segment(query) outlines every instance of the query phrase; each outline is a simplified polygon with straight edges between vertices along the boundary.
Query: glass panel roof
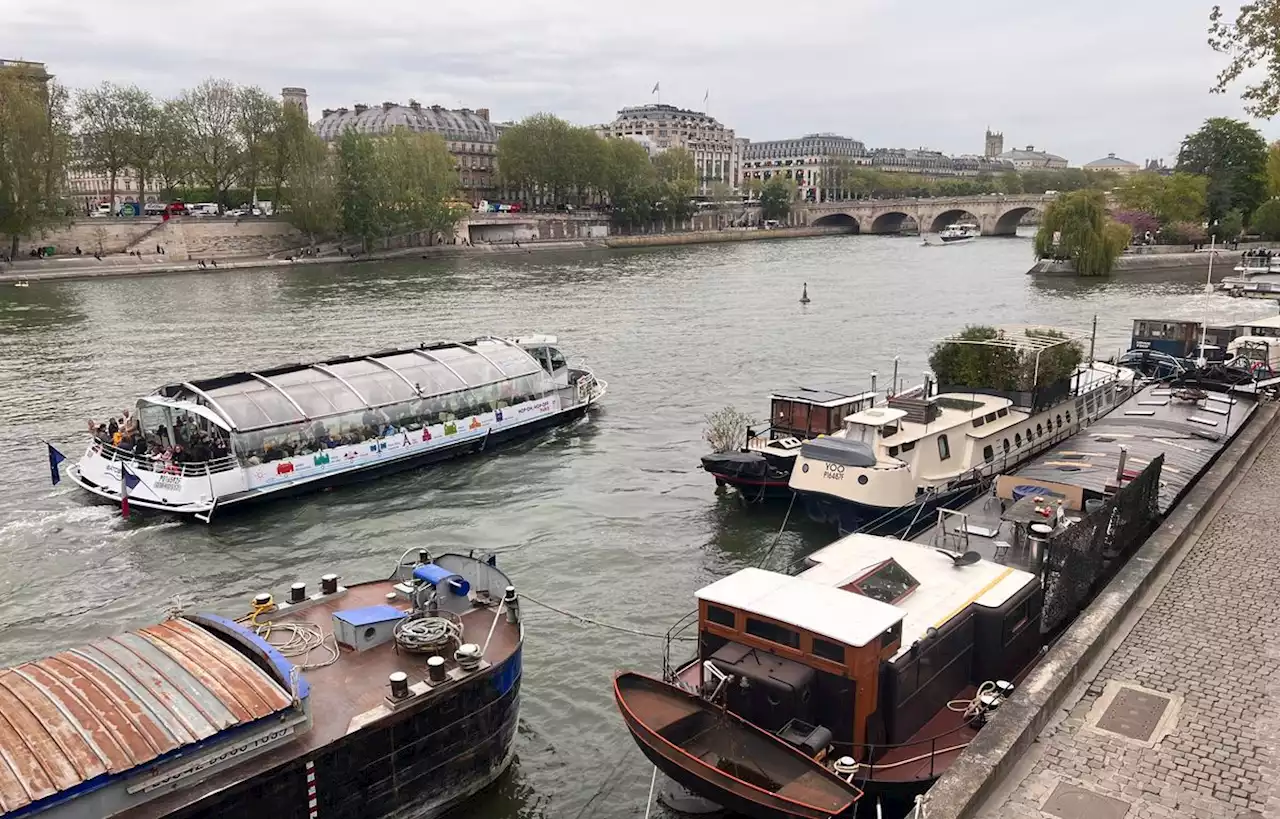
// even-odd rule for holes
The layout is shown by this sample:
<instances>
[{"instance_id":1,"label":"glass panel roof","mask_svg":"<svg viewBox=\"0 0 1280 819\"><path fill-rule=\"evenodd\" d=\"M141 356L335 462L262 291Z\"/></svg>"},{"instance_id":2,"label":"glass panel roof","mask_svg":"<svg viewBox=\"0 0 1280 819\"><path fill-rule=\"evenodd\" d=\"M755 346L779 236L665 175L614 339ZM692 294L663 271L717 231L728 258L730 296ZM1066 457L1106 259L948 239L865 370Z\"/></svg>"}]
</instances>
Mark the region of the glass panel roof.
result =
<instances>
[{"instance_id":1,"label":"glass panel roof","mask_svg":"<svg viewBox=\"0 0 1280 819\"><path fill-rule=\"evenodd\" d=\"M364 375L359 375L348 379L352 386L369 400L371 404L378 405L408 400L416 397L416 392L395 373L384 369L378 368Z\"/></svg>"},{"instance_id":2,"label":"glass panel roof","mask_svg":"<svg viewBox=\"0 0 1280 819\"><path fill-rule=\"evenodd\" d=\"M395 369L420 388L424 395L437 394L463 389L467 386L460 378L443 365L417 353L401 353L379 359Z\"/></svg>"},{"instance_id":3,"label":"glass panel roof","mask_svg":"<svg viewBox=\"0 0 1280 819\"><path fill-rule=\"evenodd\" d=\"M251 380L206 391L231 417L236 426L243 429L259 426L290 423L303 420L296 408L282 395L270 386L255 380Z\"/></svg>"},{"instance_id":4,"label":"glass panel roof","mask_svg":"<svg viewBox=\"0 0 1280 819\"><path fill-rule=\"evenodd\" d=\"M504 374L477 352L458 347L446 347L427 351L432 356L447 363L465 379L469 385L475 386L503 379Z\"/></svg>"},{"instance_id":5,"label":"glass panel roof","mask_svg":"<svg viewBox=\"0 0 1280 819\"><path fill-rule=\"evenodd\" d=\"M362 400L338 379L320 370L308 369L269 376L269 380L283 389L300 404L310 417L363 409L365 405Z\"/></svg>"},{"instance_id":6,"label":"glass panel roof","mask_svg":"<svg viewBox=\"0 0 1280 819\"><path fill-rule=\"evenodd\" d=\"M521 348L497 342L487 341L480 341L475 346L496 363L509 376L514 376L535 373L541 369L540 365L531 355Z\"/></svg>"}]
</instances>

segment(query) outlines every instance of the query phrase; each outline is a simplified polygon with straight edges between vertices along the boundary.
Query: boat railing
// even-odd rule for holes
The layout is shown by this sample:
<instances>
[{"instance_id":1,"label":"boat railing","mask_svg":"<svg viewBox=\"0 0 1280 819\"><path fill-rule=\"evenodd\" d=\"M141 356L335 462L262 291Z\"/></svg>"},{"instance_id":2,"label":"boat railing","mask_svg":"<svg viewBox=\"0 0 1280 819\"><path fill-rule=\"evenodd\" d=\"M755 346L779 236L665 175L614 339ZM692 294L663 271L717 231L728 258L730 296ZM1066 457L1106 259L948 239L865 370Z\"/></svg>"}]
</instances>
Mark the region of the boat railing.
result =
<instances>
[{"instance_id":1,"label":"boat railing","mask_svg":"<svg viewBox=\"0 0 1280 819\"><path fill-rule=\"evenodd\" d=\"M957 735L967 730L972 730L968 720L959 725L931 737L894 744L864 743L860 744L832 742L837 749L850 749L855 759L867 761L860 761L859 778L874 779L877 772L883 772L907 765L913 765L927 759L929 763L929 775L931 779L938 775L938 757L961 751L969 744L969 739ZM909 755L902 759L877 764L872 760L892 751L906 751ZM910 754L910 749L920 749L920 754Z\"/></svg>"},{"instance_id":2,"label":"boat railing","mask_svg":"<svg viewBox=\"0 0 1280 819\"><path fill-rule=\"evenodd\" d=\"M685 642L685 633L691 629L697 630L698 624L698 614L696 610L683 616L668 631L664 642L663 661L663 679L668 682L675 682L678 671L683 662L678 665L673 661L672 654L673 644Z\"/></svg>"},{"instance_id":3,"label":"boat railing","mask_svg":"<svg viewBox=\"0 0 1280 819\"><path fill-rule=\"evenodd\" d=\"M234 456L226 456L208 461L186 462L176 462L144 454L142 455L116 447L108 443L96 440L90 443L89 450L110 461L128 463L131 468L154 473L177 475L184 477L202 477L239 468L239 463Z\"/></svg>"}]
</instances>

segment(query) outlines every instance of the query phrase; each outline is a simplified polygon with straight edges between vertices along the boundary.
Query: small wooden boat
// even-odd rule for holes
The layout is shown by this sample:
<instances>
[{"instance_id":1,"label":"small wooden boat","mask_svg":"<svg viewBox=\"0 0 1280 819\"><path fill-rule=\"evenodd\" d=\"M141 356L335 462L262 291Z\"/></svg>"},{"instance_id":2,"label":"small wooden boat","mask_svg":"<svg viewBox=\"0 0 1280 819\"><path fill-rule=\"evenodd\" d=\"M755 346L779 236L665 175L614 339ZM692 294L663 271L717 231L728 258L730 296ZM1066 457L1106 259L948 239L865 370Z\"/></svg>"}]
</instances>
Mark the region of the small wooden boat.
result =
<instances>
[{"instance_id":1,"label":"small wooden boat","mask_svg":"<svg viewBox=\"0 0 1280 819\"><path fill-rule=\"evenodd\" d=\"M693 693L642 674L622 672L615 679L615 698L628 728L647 758L665 775L732 812L757 819L851 817L862 792L795 747Z\"/></svg>"}]
</instances>

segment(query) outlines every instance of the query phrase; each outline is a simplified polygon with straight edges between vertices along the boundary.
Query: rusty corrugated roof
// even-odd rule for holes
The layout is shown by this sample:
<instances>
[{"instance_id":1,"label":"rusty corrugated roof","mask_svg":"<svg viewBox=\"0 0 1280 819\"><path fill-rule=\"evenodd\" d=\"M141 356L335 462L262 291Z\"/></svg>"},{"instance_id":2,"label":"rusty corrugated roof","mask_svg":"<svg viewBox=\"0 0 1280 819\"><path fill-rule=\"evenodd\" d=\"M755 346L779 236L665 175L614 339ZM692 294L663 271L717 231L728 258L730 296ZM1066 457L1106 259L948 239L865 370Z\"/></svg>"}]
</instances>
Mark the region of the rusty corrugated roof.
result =
<instances>
[{"instance_id":1,"label":"rusty corrugated roof","mask_svg":"<svg viewBox=\"0 0 1280 819\"><path fill-rule=\"evenodd\" d=\"M193 622L176 619L0 671L0 814L13 811L106 774L121 774L177 749L283 710L291 704L291 695L246 656Z\"/></svg>"}]
</instances>

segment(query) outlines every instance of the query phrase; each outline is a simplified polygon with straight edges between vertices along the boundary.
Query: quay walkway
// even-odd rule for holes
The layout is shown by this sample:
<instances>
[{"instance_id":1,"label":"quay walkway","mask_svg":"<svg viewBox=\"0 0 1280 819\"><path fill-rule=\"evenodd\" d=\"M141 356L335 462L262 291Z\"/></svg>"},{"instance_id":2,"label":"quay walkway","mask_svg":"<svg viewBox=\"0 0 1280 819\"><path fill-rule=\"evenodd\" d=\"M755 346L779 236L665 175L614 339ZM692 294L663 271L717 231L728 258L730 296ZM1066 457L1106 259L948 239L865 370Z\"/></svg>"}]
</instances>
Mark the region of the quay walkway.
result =
<instances>
[{"instance_id":1,"label":"quay walkway","mask_svg":"<svg viewBox=\"0 0 1280 819\"><path fill-rule=\"evenodd\" d=\"M1168 562L1076 682L1076 686L995 788L959 814L980 819L1147 819L1154 817L1198 817L1202 819L1280 818L1280 436L1270 422L1246 455L1228 450L1218 466L1234 466L1227 459L1238 457L1238 469L1179 553Z\"/></svg>"}]
</instances>

